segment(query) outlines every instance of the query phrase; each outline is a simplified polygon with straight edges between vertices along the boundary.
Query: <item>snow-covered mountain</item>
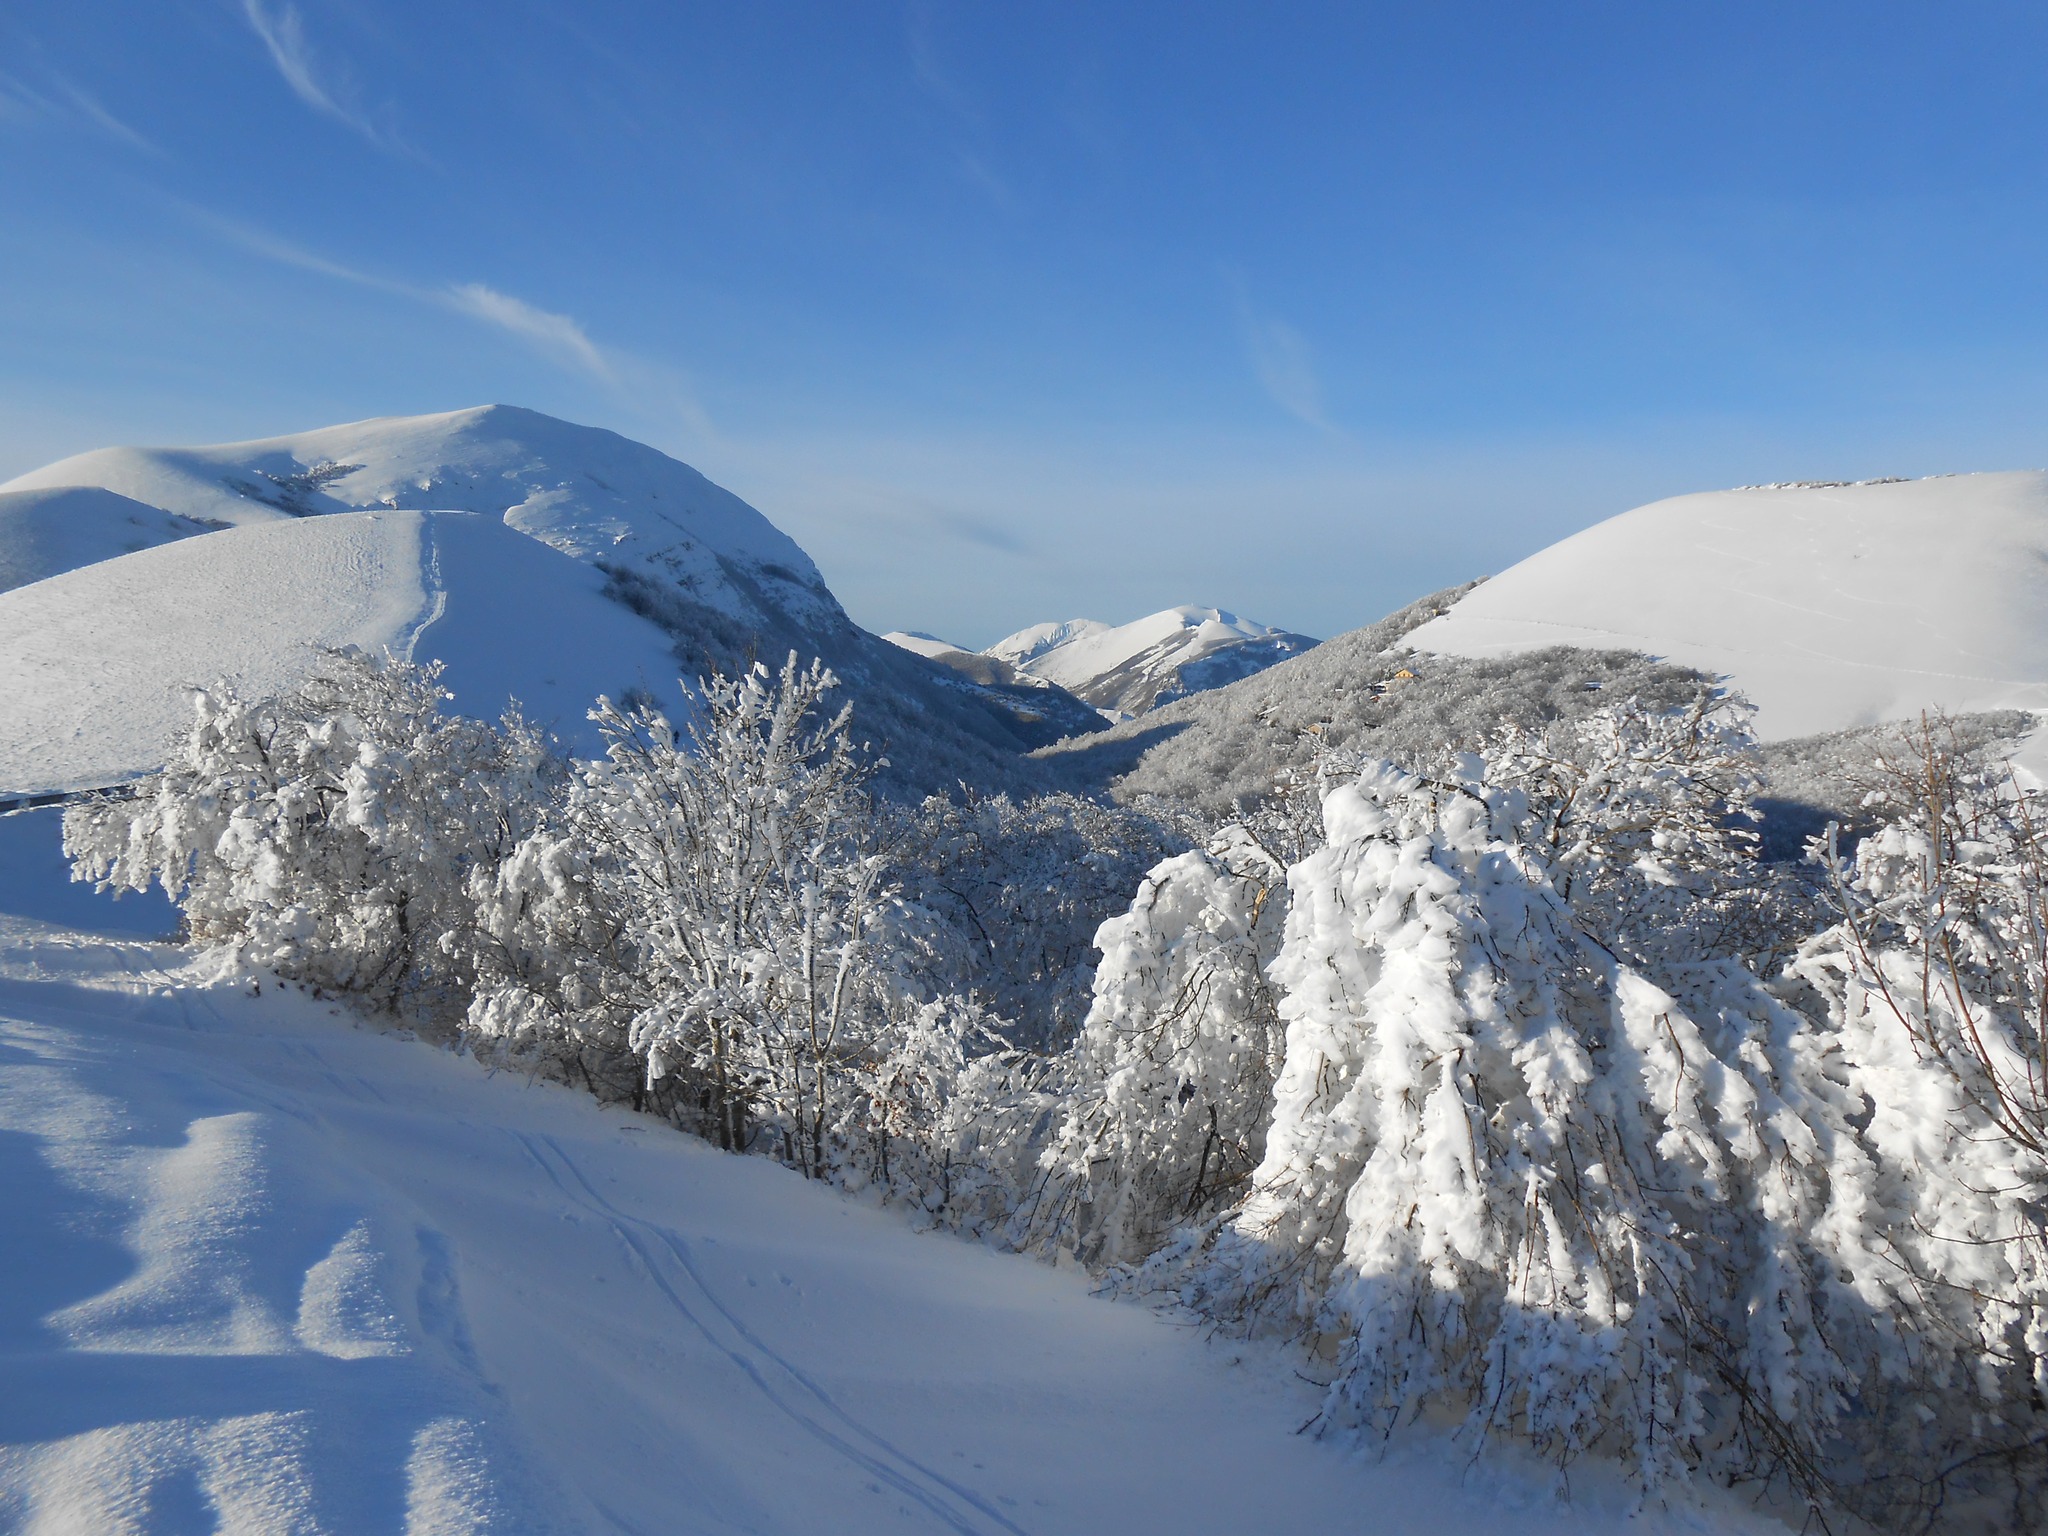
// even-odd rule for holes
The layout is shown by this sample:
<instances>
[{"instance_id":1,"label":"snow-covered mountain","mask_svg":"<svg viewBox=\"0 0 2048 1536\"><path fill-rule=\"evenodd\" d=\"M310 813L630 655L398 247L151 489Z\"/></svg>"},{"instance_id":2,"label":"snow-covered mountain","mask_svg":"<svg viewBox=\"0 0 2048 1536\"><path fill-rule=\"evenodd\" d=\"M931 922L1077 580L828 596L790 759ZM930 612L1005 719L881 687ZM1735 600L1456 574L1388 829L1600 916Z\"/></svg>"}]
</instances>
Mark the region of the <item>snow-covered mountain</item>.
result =
<instances>
[{"instance_id":1,"label":"snow-covered mountain","mask_svg":"<svg viewBox=\"0 0 2048 1536\"><path fill-rule=\"evenodd\" d=\"M1070 642L1108 633L1114 627L1098 620L1074 619L1061 622L1049 622L1029 626L989 647L983 654L1001 659L1015 666L1022 666Z\"/></svg>"},{"instance_id":2,"label":"snow-covered mountain","mask_svg":"<svg viewBox=\"0 0 2048 1536\"><path fill-rule=\"evenodd\" d=\"M352 510L460 510L487 514L576 558L647 574L723 615L749 623L834 621L844 617L808 554L750 505L674 458L607 430L568 423L520 407L494 405L421 417L382 418L260 440L194 448L108 448L77 455L0 485L0 493L91 485L191 519L238 525Z\"/></svg>"},{"instance_id":3,"label":"snow-covered mountain","mask_svg":"<svg viewBox=\"0 0 2048 1536\"><path fill-rule=\"evenodd\" d=\"M1701 681L1698 674L1627 651L1592 651L1558 647L1530 655L1484 658L1419 656L1404 647L1410 633L1441 614L1470 589L1461 587L1428 596L1371 625L1343 634L1225 686L1162 702L1154 710L1094 736L1062 743L1036 754L1070 786L1124 797L1157 795L1198 804L1221 816L1270 794L1282 773L1299 776L1328 748L1363 750L1415 768L1433 764L1448 746L1474 744L1509 718L1533 724L1586 712L1617 696L1673 705L1691 697Z\"/></svg>"},{"instance_id":4,"label":"snow-covered mountain","mask_svg":"<svg viewBox=\"0 0 2048 1536\"><path fill-rule=\"evenodd\" d=\"M75 456L0 485L0 576L18 575L0 613L0 665L11 669L11 693L0 709L73 719L69 733L0 749L10 789L74 787L160 738L164 711L138 703L145 677L181 712L184 685L232 675L246 687L279 685L305 657L342 636L377 645L403 634L419 655L450 660L459 706L493 714L508 693L573 730L593 692L644 677L658 695L673 691L674 678L798 653L819 656L840 675L861 736L888 758L883 783L901 794L948 790L962 780L991 788L1029 788L1040 780L1022 752L1101 725L1093 710L1057 691L980 682L887 644L852 623L805 552L754 508L683 463L619 435L504 405L424 416L379 419L249 442L193 448L109 448ZM448 537L526 570L526 585L492 600L487 579L456 566L413 572L394 548L402 518L368 542L362 564L335 551L367 535L279 535L258 545L238 541L262 528L311 528L338 514L466 513L560 564L515 558L512 545L471 529ZM173 561L41 590L48 582L154 543L207 534ZM476 614L481 628L460 655L446 654L459 626L417 623L421 602ZM102 708L21 694L60 684ZM494 648L503 658L485 687L464 687ZM583 636L619 646L604 667ZM164 626L165 641L151 652L148 625ZM180 606L188 588L201 606Z\"/></svg>"},{"instance_id":5,"label":"snow-covered mountain","mask_svg":"<svg viewBox=\"0 0 2048 1536\"><path fill-rule=\"evenodd\" d=\"M74 790L112 784L157 766L191 717L190 685L226 681L245 697L262 697L311 674L325 649L348 646L443 662L457 708L492 718L512 700L586 754L600 746L584 715L595 696L638 689L674 709L679 701L672 641L661 629L606 597L604 573L476 513L389 511L256 523L102 561L0 595L0 795Z\"/></svg>"},{"instance_id":6,"label":"snow-covered mountain","mask_svg":"<svg viewBox=\"0 0 2048 1536\"><path fill-rule=\"evenodd\" d=\"M1022 673L1007 661L985 653L970 652L934 636L920 632L891 631L881 637L902 649L936 662L978 683L1007 687L1051 686Z\"/></svg>"},{"instance_id":7,"label":"snow-covered mountain","mask_svg":"<svg viewBox=\"0 0 2048 1536\"><path fill-rule=\"evenodd\" d=\"M1619 515L1551 546L1490 580L1436 596L1234 685L1167 704L1142 719L1044 754L1074 784L1189 798L1221 810L1267 791L1277 771L1304 767L1315 743L1360 748L1419 765L1449 744L1475 741L1505 718L1546 721L1618 696L1679 699L1699 674L1726 678L1757 705L1756 727L1783 782L1778 793L1820 804L1831 790L1801 767L1804 738L1917 717L1928 708L1976 715L1970 739L2010 743L2030 711L2048 711L2048 473L2026 471L1854 484L1759 487L1678 497ZM2018 763L2048 778L2048 743L2039 732L2016 748Z\"/></svg>"},{"instance_id":8,"label":"snow-covered mountain","mask_svg":"<svg viewBox=\"0 0 2048 1536\"><path fill-rule=\"evenodd\" d=\"M1633 650L1726 676L1758 706L1757 733L1769 741L1915 717L1934 707L1952 712L2048 708L2048 473L2013 472L1865 483L1759 487L1678 497L1621 514L1540 551L1480 585L1407 639L1421 652L1496 658L1556 645Z\"/></svg>"},{"instance_id":9,"label":"snow-covered mountain","mask_svg":"<svg viewBox=\"0 0 2048 1536\"><path fill-rule=\"evenodd\" d=\"M1033 625L991 645L982 655L1007 663L1025 677L1057 685L1114 717L1137 716L1164 701L1231 683L1316 645L1315 639L1256 623L1216 608L1181 605L1117 627L1087 618Z\"/></svg>"},{"instance_id":10,"label":"snow-covered mountain","mask_svg":"<svg viewBox=\"0 0 2048 1536\"><path fill-rule=\"evenodd\" d=\"M37 489L0 490L0 593L91 563L209 531L217 525L178 515L95 486L61 486Z\"/></svg>"}]
</instances>

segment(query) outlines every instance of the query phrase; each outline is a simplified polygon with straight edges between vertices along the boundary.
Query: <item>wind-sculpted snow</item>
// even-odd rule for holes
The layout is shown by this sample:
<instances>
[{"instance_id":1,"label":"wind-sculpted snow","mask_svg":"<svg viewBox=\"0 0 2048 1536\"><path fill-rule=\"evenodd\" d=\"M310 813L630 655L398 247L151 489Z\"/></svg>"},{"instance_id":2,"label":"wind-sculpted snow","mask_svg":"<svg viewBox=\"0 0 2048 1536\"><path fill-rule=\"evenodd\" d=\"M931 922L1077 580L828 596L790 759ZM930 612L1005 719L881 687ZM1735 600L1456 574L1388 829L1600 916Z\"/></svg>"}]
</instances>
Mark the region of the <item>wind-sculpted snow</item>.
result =
<instances>
[{"instance_id":1,"label":"wind-sculpted snow","mask_svg":"<svg viewBox=\"0 0 2048 1536\"><path fill-rule=\"evenodd\" d=\"M1850 485L1754 488L1679 497L1636 509L1554 544L1482 584L1408 639L1421 651L1480 658L1506 657L1557 645L1638 651L1727 678L1758 706L1758 736L1771 741L1917 717L1925 709L1954 712L2048 708L2048 473L2017 472Z\"/></svg>"},{"instance_id":2,"label":"wind-sculpted snow","mask_svg":"<svg viewBox=\"0 0 2048 1536\"><path fill-rule=\"evenodd\" d=\"M213 526L94 487L72 486L48 489L0 490L0 593L82 566L206 532Z\"/></svg>"},{"instance_id":3,"label":"wind-sculpted snow","mask_svg":"<svg viewBox=\"0 0 2048 1536\"><path fill-rule=\"evenodd\" d=\"M646 572L721 614L749 622L786 617L808 625L844 618L814 565L801 548L743 500L666 454L608 431L576 425L516 407L497 405L426 416L382 418L249 442L190 448L107 448L76 456L9 481L0 491L95 485L184 517L239 525L358 509L464 510L495 518L582 561L600 561Z\"/></svg>"},{"instance_id":4,"label":"wind-sculpted snow","mask_svg":"<svg viewBox=\"0 0 2048 1536\"><path fill-rule=\"evenodd\" d=\"M325 648L348 647L445 660L457 708L492 719L515 697L533 720L558 727L572 743L595 745L584 715L598 694L637 688L674 699L677 669L666 635L604 597L605 576L489 519L466 513L380 512L280 521L231 529L102 562L0 595L0 794L65 790L110 785L162 764L174 737L192 721L191 688L226 681L245 697L263 697L309 676Z\"/></svg>"},{"instance_id":5,"label":"wind-sculpted snow","mask_svg":"<svg viewBox=\"0 0 2048 1536\"><path fill-rule=\"evenodd\" d=\"M357 1024L269 980L200 975L182 952L4 919L0 937L0 1529L119 1536L417 1533L421 1536L689 1530L1031 1536L1149 1530L1201 1533L1356 1528L1362 1509L1387 1533L1511 1527L1523 1533L1770 1529L1733 1502L1628 1514L1630 1499L1595 1467L1581 1471L1568 1509L1508 1465L1468 1476L1468 1455L1423 1436L1385 1462L1362 1464L1294 1432L1314 1401L1281 1360L1093 1296L1081 1276L924 1234L759 1160L725 1157L638 1117Z\"/></svg>"}]
</instances>

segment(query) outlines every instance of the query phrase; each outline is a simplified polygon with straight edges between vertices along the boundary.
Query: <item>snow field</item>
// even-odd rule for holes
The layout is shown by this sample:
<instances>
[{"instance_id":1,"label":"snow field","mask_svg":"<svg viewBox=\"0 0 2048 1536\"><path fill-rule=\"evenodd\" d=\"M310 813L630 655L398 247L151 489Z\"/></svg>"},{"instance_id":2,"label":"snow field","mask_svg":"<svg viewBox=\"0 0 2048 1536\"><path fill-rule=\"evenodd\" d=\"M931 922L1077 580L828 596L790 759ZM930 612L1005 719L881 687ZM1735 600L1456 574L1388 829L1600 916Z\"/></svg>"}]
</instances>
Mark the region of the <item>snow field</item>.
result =
<instances>
[{"instance_id":1,"label":"snow field","mask_svg":"<svg viewBox=\"0 0 2048 1536\"><path fill-rule=\"evenodd\" d=\"M1384 1461L1366 1462L1294 1433L1318 1399L1277 1357L1220 1344L1142 1309L1089 1296L1082 1276L907 1228L900 1214L851 1203L762 1160L723 1156L650 1122L350 1021L295 991L196 972L182 951L0 919L0 1219L14 1239L0 1255L0 1527L26 1533L720 1531L1024 1532L1500 1529L1533 1532L1775 1529L1731 1501L1629 1517L1627 1497L1593 1465L1575 1470L1573 1506L1558 1506L1544 1482L1421 1436Z\"/></svg>"},{"instance_id":2,"label":"snow field","mask_svg":"<svg viewBox=\"0 0 2048 1536\"><path fill-rule=\"evenodd\" d=\"M62 486L48 489L0 490L0 593L78 567L209 531L209 525L92 486Z\"/></svg>"},{"instance_id":3,"label":"snow field","mask_svg":"<svg viewBox=\"0 0 2048 1536\"><path fill-rule=\"evenodd\" d=\"M677 666L664 633L603 596L603 575L489 518L467 513L373 512L284 520L234 528L69 571L0 596L0 795L104 787L158 766L191 716L190 689L226 680L245 697L267 696L310 675L325 649L350 646L445 662L457 709L493 718L512 700L586 751L595 745L584 715L597 696L635 687L674 700Z\"/></svg>"},{"instance_id":4,"label":"snow field","mask_svg":"<svg viewBox=\"0 0 2048 1536\"><path fill-rule=\"evenodd\" d=\"M107 448L78 455L8 481L0 492L94 485L183 516L241 524L353 510L466 510L490 516L579 560L606 560L643 569L722 613L756 623L764 617L755 594L797 620L838 617L838 609L808 555L755 509L680 461L609 431L568 423L522 408L497 405L416 417L381 418L255 441L193 448Z\"/></svg>"},{"instance_id":5,"label":"snow field","mask_svg":"<svg viewBox=\"0 0 2048 1536\"><path fill-rule=\"evenodd\" d=\"M1678 497L1626 512L1540 551L1482 584L1407 639L1417 650L1474 657L1507 655L1557 645L1637 651L1726 676L1758 706L1757 733L1770 741L1918 717L1923 710L2048 709L2048 473L2029 471L1852 485L1745 489Z\"/></svg>"}]
</instances>

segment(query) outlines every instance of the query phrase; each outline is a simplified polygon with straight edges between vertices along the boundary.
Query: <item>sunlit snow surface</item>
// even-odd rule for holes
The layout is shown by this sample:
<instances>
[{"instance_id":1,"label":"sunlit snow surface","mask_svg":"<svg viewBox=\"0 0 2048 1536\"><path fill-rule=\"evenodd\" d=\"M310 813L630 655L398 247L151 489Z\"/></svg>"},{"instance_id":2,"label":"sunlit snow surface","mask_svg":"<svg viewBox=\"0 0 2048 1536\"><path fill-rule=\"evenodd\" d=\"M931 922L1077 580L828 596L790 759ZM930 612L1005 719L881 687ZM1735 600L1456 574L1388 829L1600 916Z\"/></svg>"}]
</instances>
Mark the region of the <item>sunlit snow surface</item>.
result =
<instances>
[{"instance_id":1,"label":"sunlit snow surface","mask_svg":"<svg viewBox=\"0 0 2048 1536\"><path fill-rule=\"evenodd\" d=\"M1950 711L2048 708L2048 473L2016 472L1840 486L1748 489L1679 497L1636 509L1551 546L1479 586L1441 617L1411 633L1408 643L1420 650L1471 656L1499 655L1559 644L1636 650L1727 676L1759 706L1757 729L1765 739L1782 739L1901 719L1938 707Z\"/></svg>"},{"instance_id":2,"label":"sunlit snow surface","mask_svg":"<svg viewBox=\"0 0 2048 1536\"><path fill-rule=\"evenodd\" d=\"M1111 713L1140 714L1160 699L1228 683L1315 645L1314 640L1240 617L1220 609L1183 604L1116 627L1086 618L1035 625L998 641L981 654L1007 662L1026 676L1053 683Z\"/></svg>"},{"instance_id":3,"label":"sunlit snow surface","mask_svg":"<svg viewBox=\"0 0 2048 1536\"><path fill-rule=\"evenodd\" d=\"M1430 1437L1375 1462L1294 1433L1316 1402L1284 1358L1222 1345L1138 1307L1092 1297L1082 1276L927 1233L756 1160L723 1156L649 1121L349 1020L299 993L200 976L181 951L0 918L0 1529L44 1536L517 1533L1018 1533L1593 1532L1771 1529L1730 1500L1627 1518L1628 1497L1593 1463L1574 1471L1575 1507L1559 1508L1544 1482Z\"/></svg>"},{"instance_id":4,"label":"sunlit snow surface","mask_svg":"<svg viewBox=\"0 0 2048 1536\"><path fill-rule=\"evenodd\" d=\"M369 509L464 510L490 516L581 560L601 559L637 568L672 583L712 609L752 622L768 608L801 622L839 613L809 556L754 508L683 463L617 434L502 405L422 416L381 418L262 440L192 448L107 448L78 455L0 484L0 492L63 486L97 486L186 517L240 524Z\"/></svg>"},{"instance_id":5,"label":"sunlit snow surface","mask_svg":"<svg viewBox=\"0 0 2048 1536\"><path fill-rule=\"evenodd\" d=\"M677 670L666 635L602 595L603 574L485 516L468 513L381 512L284 519L209 533L64 573L0 595L0 794L106 786L161 764L174 737L191 720L191 687L228 681L246 697L261 697L312 673L324 647L350 646L445 662L457 708L492 719L516 696L530 717L553 724L585 751L594 747L584 716L596 696L638 686L673 702Z\"/></svg>"},{"instance_id":6,"label":"sunlit snow surface","mask_svg":"<svg viewBox=\"0 0 2048 1536\"><path fill-rule=\"evenodd\" d=\"M47 489L0 490L0 593L98 561L207 532L210 525L92 486L61 486Z\"/></svg>"}]
</instances>

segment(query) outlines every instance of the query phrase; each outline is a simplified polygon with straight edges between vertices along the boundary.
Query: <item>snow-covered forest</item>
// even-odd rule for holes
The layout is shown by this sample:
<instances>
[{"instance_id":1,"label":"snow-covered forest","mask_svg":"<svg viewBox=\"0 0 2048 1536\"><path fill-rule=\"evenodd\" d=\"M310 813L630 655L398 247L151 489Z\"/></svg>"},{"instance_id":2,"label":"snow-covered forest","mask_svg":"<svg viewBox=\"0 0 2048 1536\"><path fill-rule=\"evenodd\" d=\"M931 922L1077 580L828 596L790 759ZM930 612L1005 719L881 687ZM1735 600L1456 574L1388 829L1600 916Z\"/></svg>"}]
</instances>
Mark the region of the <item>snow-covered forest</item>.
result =
<instances>
[{"instance_id":1,"label":"snow-covered forest","mask_svg":"<svg viewBox=\"0 0 2048 1536\"><path fill-rule=\"evenodd\" d=\"M1569 1479L1587 1457L1618 1464L1651 1503L1699 1481L1744 1487L1790 1521L1827 1529L2029 1529L2048 1517L2048 803L1970 724L1935 715L1864 736L1829 769L1842 812L1789 857L1763 857L1767 768L1742 697L1698 676L1478 730L1399 736L1394 762L1304 725L1259 788L1221 807L1182 796L892 792L830 669L809 657L696 679L670 714L645 699L592 701L602 755L574 760L514 711L493 724L448 714L437 666L337 650L305 681L266 698L206 689L162 770L68 809L63 838L77 876L112 890L165 890L222 973L276 977L415 1029L491 1065L542 1074L705 1139L1003 1247L1087 1269L1104 1287L1282 1347L1323 1395L1311 1431L1341 1448L1376 1448L1429 1424L1471 1449L1522 1446Z\"/></svg>"}]
</instances>

